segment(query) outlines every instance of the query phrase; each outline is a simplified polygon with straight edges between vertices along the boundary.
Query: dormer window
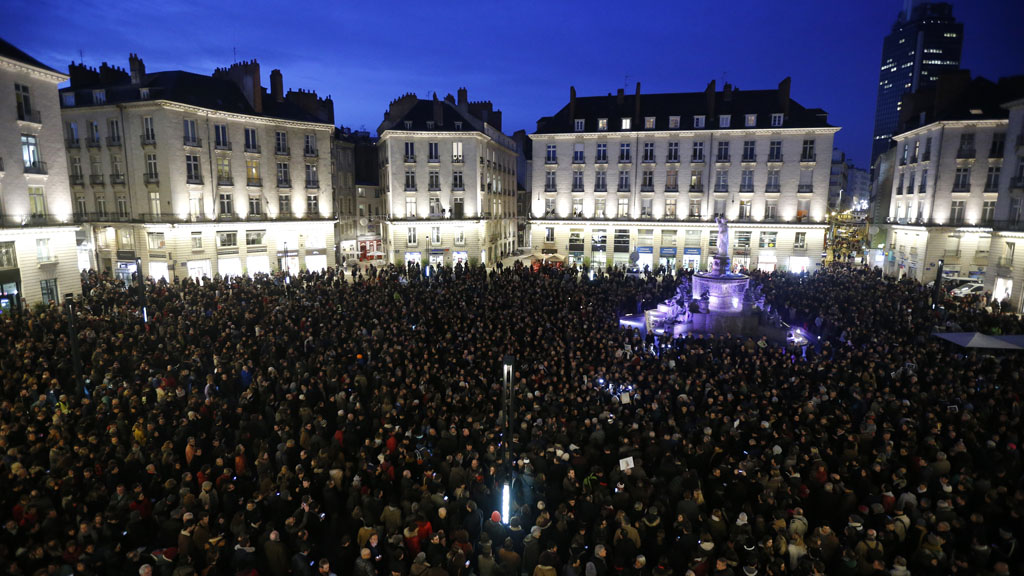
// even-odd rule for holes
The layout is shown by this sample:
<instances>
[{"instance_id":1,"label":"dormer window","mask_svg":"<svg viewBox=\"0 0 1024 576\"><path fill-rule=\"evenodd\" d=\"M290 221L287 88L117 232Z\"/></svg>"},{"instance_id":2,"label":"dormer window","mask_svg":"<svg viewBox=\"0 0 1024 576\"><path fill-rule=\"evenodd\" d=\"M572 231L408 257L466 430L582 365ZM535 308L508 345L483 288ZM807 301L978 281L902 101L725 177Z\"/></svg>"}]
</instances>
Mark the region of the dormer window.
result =
<instances>
[{"instance_id":1,"label":"dormer window","mask_svg":"<svg viewBox=\"0 0 1024 576\"><path fill-rule=\"evenodd\" d=\"M624 130L631 130L631 118L622 118L621 121L621 129Z\"/></svg>"},{"instance_id":2,"label":"dormer window","mask_svg":"<svg viewBox=\"0 0 1024 576\"><path fill-rule=\"evenodd\" d=\"M456 121L455 120L454 125L455 130L462 130L463 124L461 121Z\"/></svg>"},{"instance_id":3,"label":"dormer window","mask_svg":"<svg viewBox=\"0 0 1024 576\"><path fill-rule=\"evenodd\" d=\"M669 129L678 129L680 126L680 116L669 116Z\"/></svg>"},{"instance_id":4,"label":"dormer window","mask_svg":"<svg viewBox=\"0 0 1024 576\"><path fill-rule=\"evenodd\" d=\"M62 102L65 107L71 107L75 106L75 93L63 93L62 96Z\"/></svg>"},{"instance_id":5,"label":"dormer window","mask_svg":"<svg viewBox=\"0 0 1024 576\"><path fill-rule=\"evenodd\" d=\"M427 129L429 130L433 130L435 127L435 122L433 121L427 121L426 124Z\"/></svg>"},{"instance_id":6,"label":"dormer window","mask_svg":"<svg viewBox=\"0 0 1024 576\"><path fill-rule=\"evenodd\" d=\"M105 90L101 89L93 90L93 104L105 104L106 102L105 94Z\"/></svg>"},{"instance_id":7,"label":"dormer window","mask_svg":"<svg viewBox=\"0 0 1024 576\"><path fill-rule=\"evenodd\" d=\"M142 100L148 100L150 97L150 92L149 88L140 88L139 93L141 101Z\"/></svg>"},{"instance_id":8,"label":"dormer window","mask_svg":"<svg viewBox=\"0 0 1024 576\"><path fill-rule=\"evenodd\" d=\"M731 115L720 115L719 120L719 128L729 128L731 121Z\"/></svg>"},{"instance_id":9,"label":"dormer window","mask_svg":"<svg viewBox=\"0 0 1024 576\"><path fill-rule=\"evenodd\" d=\"M412 121L407 121L404 121L404 126L406 130L411 130L412 128Z\"/></svg>"},{"instance_id":10,"label":"dormer window","mask_svg":"<svg viewBox=\"0 0 1024 576\"><path fill-rule=\"evenodd\" d=\"M693 128L705 128L705 115L697 115L693 117Z\"/></svg>"},{"instance_id":11,"label":"dormer window","mask_svg":"<svg viewBox=\"0 0 1024 576\"><path fill-rule=\"evenodd\" d=\"M781 127L783 124L783 114L779 113L773 113L771 117L771 127Z\"/></svg>"},{"instance_id":12,"label":"dormer window","mask_svg":"<svg viewBox=\"0 0 1024 576\"><path fill-rule=\"evenodd\" d=\"M655 127L655 117L645 117L645 119L644 126L645 130L653 130Z\"/></svg>"},{"instance_id":13,"label":"dormer window","mask_svg":"<svg viewBox=\"0 0 1024 576\"><path fill-rule=\"evenodd\" d=\"M608 119L606 118L599 118L598 121L598 131L607 131L608 127Z\"/></svg>"},{"instance_id":14,"label":"dormer window","mask_svg":"<svg viewBox=\"0 0 1024 576\"><path fill-rule=\"evenodd\" d=\"M574 132L583 132L585 125L585 119L574 119Z\"/></svg>"},{"instance_id":15,"label":"dormer window","mask_svg":"<svg viewBox=\"0 0 1024 576\"><path fill-rule=\"evenodd\" d=\"M756 114L747 114L745 117L745 127L756 127Z\"/></svg>"}]
</instances>

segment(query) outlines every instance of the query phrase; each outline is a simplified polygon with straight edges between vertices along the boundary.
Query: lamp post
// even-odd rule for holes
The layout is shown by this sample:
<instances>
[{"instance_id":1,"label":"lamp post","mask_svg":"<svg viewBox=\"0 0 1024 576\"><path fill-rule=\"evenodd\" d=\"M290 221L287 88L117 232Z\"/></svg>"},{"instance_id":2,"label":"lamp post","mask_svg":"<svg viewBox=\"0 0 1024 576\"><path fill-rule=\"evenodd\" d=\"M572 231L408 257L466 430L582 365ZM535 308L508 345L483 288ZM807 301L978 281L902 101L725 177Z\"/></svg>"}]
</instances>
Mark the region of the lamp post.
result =
<instances>
[{"instance_id":1,"label":"lamp post","mask_svg":"<svg viewBox=\"0 0 1024 576\"><path fill-rule=\"evenodd\" d=\"M502 520L507 526L509 522L510 500L510 492L513 468L511 463L512 453L511 449L514 402L514 356L506 354L503 359L503 401L504 453L505 464L507 472L502 489Z\"/></svg>"},{"instance_id":2,"label":"lamp post","mask_svg":"<svg viewBox=\"0 0 1024 576\"><path fill-rule=\"evenodd\" d=\"M68 321L68 329L71 346L72 360L76 386L80 393L85 393L82 375L82 367L78 343L77 329L75 323L76 313L73 293L67 293L64 300L65 304Z\"/></svg>"},{"instance_id":3,"label":"lamp post","mask_svg":"<svg viewBox=\"0 0 1024 576\"><path fill-rule=\"evenodd\" d=\"M136 272L138 284L138 290L139 300L143 321L144 323L148 323L148 314L144 276L142 270L142 259L137 257L136 260Z\"/></svg>"}]
</instances>

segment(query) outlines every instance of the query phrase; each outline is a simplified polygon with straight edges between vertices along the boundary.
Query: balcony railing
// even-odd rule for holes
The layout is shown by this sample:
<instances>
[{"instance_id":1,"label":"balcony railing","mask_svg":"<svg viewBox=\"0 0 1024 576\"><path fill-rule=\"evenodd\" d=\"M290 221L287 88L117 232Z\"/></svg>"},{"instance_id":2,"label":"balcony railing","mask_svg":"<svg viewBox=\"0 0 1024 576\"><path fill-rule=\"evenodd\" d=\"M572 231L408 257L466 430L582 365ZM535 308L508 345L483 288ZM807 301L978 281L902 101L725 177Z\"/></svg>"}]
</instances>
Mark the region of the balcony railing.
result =
<instances>
[{"instance_id":1,"label":"balcony railing","mask_svg":"<svg viewBox=\"0 0 1024 576\"><path fill-rule=\"evenodd\" d=\"M607 164L608 161L606 153L605 155L597 155L595 158L595 164Z\"/></svg>"},{"instance_id":2,"label":"balcony railing","mask_svg":"<svg viewBox=\"0 0 1024 576\"><path fill-rule=\"evenodd\" d=\"M225 142L223 141L215 141L215 149L220 150L224 150L228 151L232 150L232 145L230 141Z\"/></svg>"},{"instance_id":3,"label":"balcony railing","mask_svg":"<svg viewBox=\"0 0 1024 576\"><path fill-rule=\"evenodd\" d=\"M815 152L810 154L802 154L800 160L800 162L816 162L816 156Z\"/></svg>"},{"instance_id":4,"label":"balcony railing","mask_svg":"<svg viewBox=\"0 0 1024 576\"><path fill-rule=\"evenodd\" d=\"M281 156L290 156L290 146L275 146L274 154Z\"/></svg>"},{"instance_id":5,"label":"balcony railing","mask_svg":"<svg viewBox=\"0 0 1024 576\"><path fill-rule=\"evenodd\" d=\"M140 137L140 141L142 146L156 146L155 134L141 134Z\"/></svg>"},{"instance_id":6,"label":"balcony railing","mask_svg":"<svg viewBox=\"0 0 1024 576\"><path fill-rule=\"evenodd\" d=\"M428 163L439 163L440 161L439 156L428 156Z\"/></svg>"},{"instance_id":7,"label":"balcony railing","mask_svg":"<svg viewBox=\"0 0 1024 576\"><path fill-rule=\"evenodd\" d=\"M679 163L680 161L680 157L677 153L673 155L667 155L666 159L666 163Z\"/></svg>"},{"instance_id":8,"label":"balcony railing","mask_svg":"<svg viewBox=\"0 0 1024 576\"><path fill-rule=\"evenodd\" d=\"M766 185L765 190L766 193L779 193L780 191L780 186L778 185Z\"/></svg>"},{"instance_id":9,"label":"balcony railing","mask_svg":"<svg viewBox=\"0 0 1024 576\"><path fill-rule=\"evenodd\" d=\"M77 138L73 138L67 137L69 138L65 138L65 148L80 148L80 140Z\"/></svg>"},{"instance_id":10,"label":"balcony railing","mask_svg":"<svg viewBox=\"0 0 1024 576\"><path fill-rule=\"evenodd\" d=\"M88 148L101 148L101 140L97 137L95 138L90 138L86 140L86 144Z\"/></svg>"},{"instance_id":11,"label":"balcony railing","mask_svg":"<svg viewBox=\"0 0 1024 576\"><path fill-rule=\"evenodd\" d=\"M642 160L643 163L653 163L656 161L654 156L653 155L645 155Z\"/></svg>"},{"instance_id":12,"label":"balcony railing","mask_svg":"<svg viewBox=\"0 0 1024 576\"><path fill-rule=\"evenodd\" d=\"M186 182L189 184L200 185L204 182L201 175L192 175L186 177Z\"/></svg>"},{"instance_id":13,"label":"balcony railing","mask_svg":"<svg viewBox=\"0 0 1024 576\"><path fill-rule=\"evenodd\" d=\"M112 185L123 186L126 182L124 174L110 174L110 181Z\"/></svg>"},{"instance_id":14,"label":"balcony railing","mask_svg":"<svg viewBox=\"0 0 1024 576\"><path fill-rule=\"evenodd\" d=\"M48 173L47 166L46 162L40 161L33 161L35 162L26 163L24 169L24 173L29 174L37 174L44 175Z\"/></svg>"},{"instance_id":15,"label":"balcony railing","mask_svg":"<svg viewBox=\"0 0 1024 576\"><path fill-rule=\"evenodd\" d=\"M752 193L754 192L754 188L753 184L745 185L741 184L739 191L742 193Z\"/></svg>"},{"instance_id":16,"label":"balcony railing","mask_svg":"<svg viewBox=\"0 0 1024 576\"><path fill-rule=\"evenodd\" d=\"M769 162L783 162L783 155L781 154L778 154L774 155L769 155L769 156L767 160Z\"/></svg>"},{"instance_id":17,"label":"balcony railing","mask_svg":"<svg viewBox=\"0 0 1024 576\"><path fill-rule=\"evenodd\" d=\"M799 184L797 189L798 193L813 193L813 185L809 184Z\"/></svg>"},{"instance_id":18,"label":"balcony railing","mask_svg":"<svg viewBox=\"0 0 1024 576\"><path fill-rule=\"evenodd\" d=\"M217 186L233 186L233 177L230 175L217 175Z\"/></svg>"},{"instance_id":19,"label":"balcony railing","mask_svg":"<svg viewBox=\"0 0 1024 576\"><path fill-rule=\"evenodd\" d=\"M404 162L407 163L415 163L416 161L416 157L414 154L410 155L408 154L404 156Z\"/></svg>"},{"instance_id":20,"label":"balcony railing","mask_svg":"<svg viewBox=\"0 0 1024 576\"><path fill-rule=\"evenodd\" d=\"M116 137L108 136L106 138L106 143L108 147L118 147L122 146L122 141L119 135Z\"/></svg>"},{"instance_id":21,"label":"balcony railing","mask_svg":"<svg viewBox=\"0 0 1024 576\"><path fill-rule=\"evenodd\" d=\"M464 163L464 157L461 155L453 155L452 159L452 163L454 163L459 164Z\"/></svg>"},{"instance_id":22,"label":"balcony railing","mask_svg":"<svg viewBox=\"0 0 1024 576\"><path fill-rule=\"evenodd\" d=\"M959 148L957 152L957 159L970 159L976 157L976 148Z\"/></svg>"},{"instance_id":23,"label":"balcony railing","mask_svg":"<svg viewBox=\"0 0 1024 576\"><path fill-rule=\"evenodd\" d=\"M71 186L80 186L84 185L84 176L80 174L70 174L69 177L69 181Z\"/></svg>"},{"instance_id":24,"label":"balcony railing","mask_svg":"<svg viewBox=\"0 0 1024 576\"><path fill-rule=\"evenodd\" d=\"M48 226L53 226L66 225L70 222L58 218L52 214L30 215L17 217L9 215L0 214L0 228L10 228Z\"/></svg>"},{"instance_id":25,"label":"balcony railing","mask_svg":"<svg viewBox=\"0 0 1024 576\"><path fill-rule=\"evenodd\" d=\"M90 184L93 186L104 186L104 176L101 174L90 174Z\"/></svg>"},{"instance_id":26,"label":"balcony railing","mask_svg":"<svg viewBox=\"0 0 1024 576\"><path fill-rule=\"evenodd\" d=\"M545 158L545 164L551 165L552 164L557 164L557 157L553 156L549 156Z\"/></svg>"},{"instance_id":27,"label":"balcony railing","mask_svg":"<svg viewBox=\"0 0 1024 576\"><path fill-rule=\"evenodd\" d=\"M199 137L190 137L186 136L183 140L183 145L187 147L202 147L202 139Z\"/></svg>"},{"instance_id":28,"label":"balcony railing","mask_svg":"<svg viewBox=\"0 0 1024 576\"><path fill-rule=\"evenodd\" d=\"M719 163L729 163L730 161L730 156L728 155L720 155L716 156L716 162Z\"/></svg>"},{"instance_id":29,"label":"balcony railing","mask_svg":"<svg viewBox=\"0 0 1024 576\"><path fill-rule=\"evenodd\" d=\"M159 184L159 178L158 173L144 173L144 184Z\"/></svg>"},{"instance_id":30,"label":"balcony railing","mask_svg":"<svg viewBox=\"0 0 1024 576\"><path fill-rule=\"evenodd\" d=\"M1010 188L1017 189L1024 189L1024 176L1018 176L1010 179Z\"/></svg>"},{"instance_id":31,"label":"balcony railing","mask_svg":"<svg viewBox=\"0 0 1024 576\"><path fill-rule=\"evenodd\" d=\"M631 155L626 154L628 155L620 155L618 159L619 164L620 163L632 163L632 160Z\"/></svg>"},{"instance_id":32,"label":"balcony railing","mask_svg":"<svg viewBox=\"0 0 1024 576\"><path fill-rule=\"evenodd\" d=\"M1013 264L1013 256L1001 256L998 261L998 266L1004 268L1012 268Z\"/></svg>"},{"instance_id":33,"label":"balcony railing","mask_svg":"<svg viewBox=\"0 0 1024 576\"><path fill-rule=\"evenodd\" d=\"M654 192L654 189L653 185L649 185L651 186L641 186L641 192Z\"/></svg>"},{"instance_id":34,"label":"balcony railing","mask_svg":"<svg viewBox=\"0 0 1024 576\"><path fill-rule=\"evenodd\" d=\"M310 189L318 189L319 187L319 180L317 179L307 179L305 183L305 188Z\"/></svg>"},{"instance_id":35,"label":"balcony railing","mask_svg":"<svg viewBox=\"0 0 1024 576\"><path fill-rule=\"evenodd\" d=\"M572 161L573 164L581 164L585 163L585 159L583 154L574 154Z\"/></svg>"},{"instance_id":36,"label":"balcony railing","mask_svg":"<svg viewBox=\"0 0 1024 576\"><path fill-rule=\"evenodd\" d=\"M689 187L689 191L692 192L703 192L703 188L702 184L691 184Z\"/></svg>"},{"instance_id":37,"label":"balcony railing","mask_svg":"<svg viewBox=\"0 0 1024 576\"><path fill-rule=\"evenodd\" d=\"M304 156L307 157L318 157L318 151L316 148L306 147L304 149Z\"/></svg>"},{"instance_id":38,"label":"balcony railing","mask_svg":"<svg viewBox=\"0 0 1024 576\"><path fill-rule=\"evenodd\" d=\"M943 254L944 258L949 259L959 259L961 255L961 251L958 249L946 249Z\"/></svg>"},{"instance_id":39,"label":"balcony railing","mask_svg":"<svg viewBox=\"0 0 1024 576\"><path fill-rule=\"evenodd\" d=\"M37 124L41 124L41 116L39 110L25 110L21 104L17 104L17 117L19 121L27 122Z\"/></svg>"},{"instance_id":40,"label":"balcony railing","mask_svg":"<svg viewBox=\"0 0 1024 576\"><path fill-rule=\"evenodd\" d=\"M280 188L291 188L291 180L289 179L284 179L281 178L277 179L277 187Z\"/></svg>"},{"instance_id":41,"label":"balcony railing","mask_svg":"<svg viewBox=\"0 0 1024 576\"><path fill-rule=\"evenodd\" d=\"M257 154L261 153L261 146L258 144L247 144L244 148L244 152L249 153L253 153Z\"/></svg>"},{"instance_id":42,"label":"balcony railing","mask_svg":"<svg viewBox=\"0 0 1024 576\"><path fill-rule=\"evenodd\" d=\"M253 178L249 177L251 178L247 178L246 185L250 187L262 187L262 178Z\"/></svg>"}]
</instances>

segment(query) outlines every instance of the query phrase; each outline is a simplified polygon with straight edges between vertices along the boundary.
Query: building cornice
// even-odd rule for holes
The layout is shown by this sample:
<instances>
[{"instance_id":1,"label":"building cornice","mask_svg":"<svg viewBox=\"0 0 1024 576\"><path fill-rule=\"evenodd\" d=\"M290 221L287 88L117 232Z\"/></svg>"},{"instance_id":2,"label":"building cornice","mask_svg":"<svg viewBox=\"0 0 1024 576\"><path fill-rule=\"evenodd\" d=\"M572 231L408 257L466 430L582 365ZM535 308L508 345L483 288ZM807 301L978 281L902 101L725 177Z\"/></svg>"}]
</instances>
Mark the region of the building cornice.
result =
<instances>
[{"instance_id":1,"label":"building cornice","mask_svg":"<svg viewBox=\"0 0 1024 576\"><path fill-rule=\"evenodd\" d=\"M307 122L280 118L269 116L257 116L227 112L180 103L168 100L156 99L152 100L135 101L95 106L69 107L61 107L61 113L65 114L80 110L84 112L104 109L115 110L121 108L145 111L149 110L166 109L198 115L208 115L212 118L220 118L250 123L296 128L319 130L335 130L334 125L329 123Z\"/></svg>"},{"instance_id":2,"label":"building cornice","mask_svg":"<svg viewBox=\"0 0 1024 576\"><path fill-rule=\"evenodd\" d=\"M610 227L623 226L665 228L698 228L717 229L717 224L713 221L683 221L661 220L608 220L586 219L540 219L532 218L528 220L533 225L541 226L545 225L606 226ZM771 228L788 229L827 229L829 224L823 223L754 222L728 222L730 228L743 230L750 229L767 229Z\"/></svg>"},{"instance_id":3,"label":"building cornice","mask_svg":"<svg viewBox=\"0 0 1024 576\"><path fill-rule=\"evenodd\" d=\"M950 120L934 122L918 128L894 136L892 139L898 142L930 131L946 127L955 128L985 126L990 126L994 127L1008 123L1008 117L1001 119L954 120Z\"/></svg>"},{"instance_id":4,"label":"building cornice","mask_svg":"<svg viewBox=\"0 0 1024 576\"><path fill-rule=\"evenodd\" d=\"M28 73L34 76L56 83L67 81L70 77L60 73L42 69L18 61L12 60L8 58L0 57L0 64L14 71Z\"/></svg>"},{"instance_id":5,"label":"building cornice","mask_svg":"<svg viewBox=\"0 0 1024 576\"><path fill-rule=\"evenodd\" d=\"M531 140L557 139L562 140L607 138L611 136L630 138L635 138L643 136L666 137L693 137L703 135L708 135L716 137L730 137L776 135L785 136L789 135L822 134L834 134L839 131L840 127L783 128L782 128L709 130L705 129L695 130L661 130L584 132L529 134Z\"/></svg>"}]
</instances>

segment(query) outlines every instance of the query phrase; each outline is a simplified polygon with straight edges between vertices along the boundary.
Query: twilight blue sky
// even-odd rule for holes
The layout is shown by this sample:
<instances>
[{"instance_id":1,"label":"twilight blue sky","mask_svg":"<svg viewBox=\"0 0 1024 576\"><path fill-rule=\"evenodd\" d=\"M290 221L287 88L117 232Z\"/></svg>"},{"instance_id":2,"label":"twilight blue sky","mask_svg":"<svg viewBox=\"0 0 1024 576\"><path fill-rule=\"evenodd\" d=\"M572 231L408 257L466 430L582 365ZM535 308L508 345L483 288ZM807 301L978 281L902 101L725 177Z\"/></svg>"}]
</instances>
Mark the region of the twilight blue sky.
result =
<instances>
[{"instance_id":1,"label":"twilight blue sky","mask_svg":"<svg viewBox=\"0 0 1024 576\"><path fill-rule=\"evenodd\" d=\"M440 98L466 85L471 100L490 100L503 111L505 133L524 128L532 132L538 117L553 114L567 102L570 84L580 96L605 94L641 82L643 92L702 91L710 79L729 81L741 89L773 89L784 76L792 76L792 97L805 106L825 108L831 123L842 127L835 141L859 167L867 167L882 43L902 5L902 0L766 0L633 2L629 0L547 1L404 2L377 0L203 2L172 0L3 0L0 4L0 36L61 71L73 60L97 66L104 61L126 68L128 52L138 52L150 71L180 69L206 74L237 59L258 59L266 87L271 69L281 68L286 89L308 88L334 98L337 123L375 131L390 100L410 91L426 97L435 90ZM989 78L1024 73L1024 3L1020 0L954 0L954 15L966 26L962 67Z\"/></svg>"}]
</instances>

